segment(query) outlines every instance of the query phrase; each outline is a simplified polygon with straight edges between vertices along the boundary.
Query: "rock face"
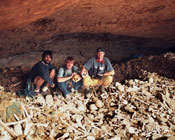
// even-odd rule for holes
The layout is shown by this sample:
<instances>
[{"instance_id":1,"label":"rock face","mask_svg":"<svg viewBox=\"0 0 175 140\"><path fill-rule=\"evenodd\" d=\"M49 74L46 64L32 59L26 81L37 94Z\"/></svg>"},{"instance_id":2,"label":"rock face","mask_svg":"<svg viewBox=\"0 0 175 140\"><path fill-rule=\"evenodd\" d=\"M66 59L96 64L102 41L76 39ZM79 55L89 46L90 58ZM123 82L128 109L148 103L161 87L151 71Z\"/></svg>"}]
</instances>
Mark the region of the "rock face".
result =
<instances>
[{"instance_id":1,"label":"rock face","mask_svg":"<svg viewBox=\"0 0 175 140\"><path fill-rule=\"evenodd\" d=\"M110 42L122 38L116 38L119 36L127 36L147 38L159 38L171 41L175 41L175 33L174 29L175 25L175 4L174 0L165 1L153 0L107 0L64 0L49 0L45 1L39 0L31 1L33 0L7 0L5 1L0 1L0 53L4 59L11 61L14 58L6 58L3 56L12 55L16 55L33 51L35 52L50 48L54 50L60 50L60 48L65 48L65 50L74 47L76 50L83 46L87 49L89 46L93 46L95 41L95 46L101 45L97 36L103 41L108 41ZM134 40L134 42L128 44L127 48L132 48L132 44L136 44L137 49L143 48L143 44ZM116 47L117 52L113 51L116 54L120 49L115 46L120 46L119 42L113 42L110 44L104 44L102 45ZM125 49L128 39L125 39L124 43L121 47ZM71 52L60 51L66 53L61 55L67 56ZM89 43L84 41L85 38L89 41L96 39ZM73 37L77 40L68 40ZM145 45L150 47L150 42ZM158 43L152 42L153 46ZM167 48L166 44L162 47ZM53 44L52 41L58 41ZM58 42L59 39L64 41ZM126 54L119 53L123 56ZM87 36L82 36L83 33ZM118 59L118 55L117 57L113 59ZM91 55L91 52L87 53ZM81 40L78 38L81 37ZM3 61L2 65L4 65Z\"/></svg>"},{"instance_id":2,"label":"rock face","mask_svg":"<svg viewBox=\"0 0 175 140\"><path fill-rule=\"evenodd\" d=\"M173 31L173 27L175 27L175 4L174 0L165 1L153 0L155 1L149 0L107 0L109 1L101 0L95 0L97 1L89 0L58 0L60 1L50 0L45 1L39 0L35 1L29 0L9 0L5 1L0 1L0 7L1 11L0 20L1 25L0 29L7 29L17 27L23 27L30 24L34 22L31 26L38 32L43 28L48 27L49 22L53 27L49 30L54 30L54 33L79 32L110 32L116 34L147 37L164 37L168 38L175 35Z\"/></svg>"}]
</instances>

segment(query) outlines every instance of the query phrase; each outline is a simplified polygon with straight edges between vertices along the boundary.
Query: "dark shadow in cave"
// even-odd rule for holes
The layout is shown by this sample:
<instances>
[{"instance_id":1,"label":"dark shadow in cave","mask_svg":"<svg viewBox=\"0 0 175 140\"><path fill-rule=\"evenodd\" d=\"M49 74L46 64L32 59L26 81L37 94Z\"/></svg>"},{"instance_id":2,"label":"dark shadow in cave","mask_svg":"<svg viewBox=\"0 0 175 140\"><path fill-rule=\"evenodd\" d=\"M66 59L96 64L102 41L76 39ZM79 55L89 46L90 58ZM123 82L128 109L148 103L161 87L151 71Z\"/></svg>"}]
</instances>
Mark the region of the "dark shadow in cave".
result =
<instances>
[{"instance_id":1,"label":"dark shadow in cave","mask_svg":"<svg viewBox=\"0 0 175 140\"><path fill-rule=\"evenodd\" d=\"M40 48L36 48L32 51L41 51L41 53L44 49L39 47L45 45L51 39L51 43L71 39L77 39L79 43L80 47L85 41L87 42L91 40L97 41L102 43L100 44L104 45L104 43L107 50L107 46L110 45L114 48L118 45L123 46L126 51L129 49L133 48L138 51L134 53L132 51L128 57L124 58L120 61L114 59L110 59L113 65L116 72L115 76L114 81L118 81L122 82L127 79L143 79L141 70L145 70L151 72L155 72L163 76L170 78L175 79L175 64L174 59L170 60L164 57L163 54L167 53L168 52L175 52L175 43L174 43L170 41L165 41L161 39L155 39L136 37L124 36L120 35L116 35L109 33L70 33L68 34L56 35L46 40L39 44L35 44ZM23 73L19 67L14 69L14 71L12 71L6 70L9 72L5 73L3 72L4 70L0 71L1 75L0 77L1 85L5 85L6 88L15 83L11 83L11 79L14 75L18 80L18 81L22 81L24 84L28 71L24 72ZM10 55L20 55L20 53L28 53L26 52L30 50L22 50L22 52L18 51L14 54L14 53ZM5 79L9 82L5 82L4 80Z\"/></svg>"}]
</instances>

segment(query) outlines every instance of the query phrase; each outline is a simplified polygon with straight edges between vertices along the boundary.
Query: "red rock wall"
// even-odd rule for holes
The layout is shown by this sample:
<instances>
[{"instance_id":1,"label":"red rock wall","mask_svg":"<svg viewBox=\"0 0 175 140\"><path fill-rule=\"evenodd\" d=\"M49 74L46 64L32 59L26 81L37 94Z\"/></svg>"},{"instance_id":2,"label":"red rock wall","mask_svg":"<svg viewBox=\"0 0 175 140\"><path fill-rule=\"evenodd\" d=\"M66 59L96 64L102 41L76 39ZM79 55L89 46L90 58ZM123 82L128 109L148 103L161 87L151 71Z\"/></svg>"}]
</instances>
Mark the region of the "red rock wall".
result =
<instances>
[{"instance_id":1,"label":"red rock wall","mask_svg":"<svg viewBox=\"0 0 175 140\"><path fill-rule=\"evenodd\" d=\"M0 3L0 51L5 46L18 46L23 43L29 45L28 47L31 47L31 45L36 45L42 41L55 35L81 32L96 33L112 33L116 35L123 35L143 37L154 38L161 38L169 40L175 40L175 1L173 0L159 1L161 0L34 0L7 0L3 1L1 0Z\"/></svg>"}]
</instances>

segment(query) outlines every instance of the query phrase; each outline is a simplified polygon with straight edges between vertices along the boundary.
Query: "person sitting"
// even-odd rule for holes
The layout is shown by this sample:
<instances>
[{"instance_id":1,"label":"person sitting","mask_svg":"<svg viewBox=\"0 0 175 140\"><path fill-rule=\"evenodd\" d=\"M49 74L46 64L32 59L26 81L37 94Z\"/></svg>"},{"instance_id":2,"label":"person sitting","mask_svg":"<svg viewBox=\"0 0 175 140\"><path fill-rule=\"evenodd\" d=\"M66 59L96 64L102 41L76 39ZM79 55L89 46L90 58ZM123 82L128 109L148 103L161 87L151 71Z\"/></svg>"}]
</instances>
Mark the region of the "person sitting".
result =
<instances>
[{"instance_id":1,"label":"person sitting","mask_svg":"<svg viewBox=\"0 0 175 140\"><path fill-rule=\"evenodd\" d=\"M74 65L74 61L73 57L67 57L65 60L65 64L59 68L57 76L58 87L61 92L62 92L64 97L65 97L72 92L74 92L74 90L78 90L83 85L82 82L82 78L78 74L79 68L75 66Z\"/></svg>"},{"instance_id":2,"label":"person sitting","mask_svg":"<svg viewBox=\"0 0 175 140\"><path fill-rule=\"evenodd\" d=\"M40 92L41 86L42 88L43 86L42 91L45 92L48 90L48 87L54 88L55 87L54 80L56 73L56 68L55 66L51 64L52 56L52 51L48 50L46 51L44 51L42 55L42 60L35 64L32 68L29 74L28 79L27 81L31 81L34 84L35 88L34 92L37 94Z\"/></svg>"},{"instance_id":3,"label":"person sitting","mask_svg":"<svg viewBox=\"0 0 175 140\"><path fill-rule=\"evenodd\" d=\"M101 86L106 87L110 85L113 79L113 76L115 73L110 61L109 60L108 58L104 57L105 55L105 51L103 47L99 47L97 50L97 52L96 57L93 57L88 60L83 66L81 74L82 74L83 80L83 86L86 88L97 86Z\"/></svg>"}]
</instances>

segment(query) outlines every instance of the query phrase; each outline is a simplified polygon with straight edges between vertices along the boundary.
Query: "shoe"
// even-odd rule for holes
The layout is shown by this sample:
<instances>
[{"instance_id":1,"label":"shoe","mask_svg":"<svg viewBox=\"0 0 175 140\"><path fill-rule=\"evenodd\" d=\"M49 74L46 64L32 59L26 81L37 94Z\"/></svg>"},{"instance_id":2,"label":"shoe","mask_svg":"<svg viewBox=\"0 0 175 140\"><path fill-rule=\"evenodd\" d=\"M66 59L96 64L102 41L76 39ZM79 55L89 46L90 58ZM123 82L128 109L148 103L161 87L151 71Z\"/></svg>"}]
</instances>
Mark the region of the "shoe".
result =
<instances>
[{"instance_id":1,"label":"shoe","mask_svg":"<svg viewBox=\"0 0 175 140\"><path fill-rule=\"evenodd\" d=\"M45 97L48 95L52 95L49 91L48 89L46 92L43 92L42 90L41 95Z\"/></svg>"},{"instance_id":2,"label":"shoe","mask_svg":"<svg viewBox=\"0 0 175 140\"><path fill-rule=\"evenodd\" d=\"M39 92L34 92L33 91L32 96L37 96L41 93Z\"/></svg>"},{"instance_id":3,"label":"shoe","mask_svg":"<svg viewBox=\"0 0 175 140\"><path fill-rule=\"evenodd\" d=\"M76 89L72 88L69 90L73 93L76 91L74 90Z\"/></svg>"},{"instance_id":4,"label":"shoe","mask_svg":"<svg viewBox=\"0 0 175 140\"><path fill-rule=\"evenodd\" d=\"M71 93L75 94L78 94L79 93L78 90L73 90L75 91Z\"/></svg>"},{"instance_id":5,"label":"shoe","mask_svg":"<svg viewBox=\"0 0 175 140\"><path fill-rule=\"evenodd\" d=\"M44 92L48 91L48 87L44 86L46 87L43 87L42 92Z\"/></svg>"}]
</instances>

